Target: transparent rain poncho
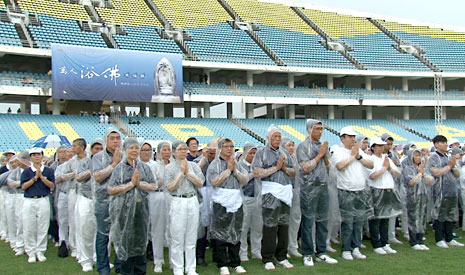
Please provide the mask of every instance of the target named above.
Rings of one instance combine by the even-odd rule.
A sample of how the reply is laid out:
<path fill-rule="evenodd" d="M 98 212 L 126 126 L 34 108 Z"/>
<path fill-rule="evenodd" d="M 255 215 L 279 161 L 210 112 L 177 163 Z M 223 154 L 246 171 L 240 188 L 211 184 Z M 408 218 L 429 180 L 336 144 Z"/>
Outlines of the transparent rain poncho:
<path fill-rule="evenodd" d="M 145 255 L 148 241 L 149 217 L 149 210 L 148 193 L 135 186 L 134 188 L 124 193 L 116 195 L 110 197 L 109 211 L 111 220 L 111 236 L 115 249 L 116 254 L 120 260 L 125 261 L 130 257 Z M 115 168 L 108 183 L 108 187 L 114 187 L 127 184 L 131 181 L 135 168 L 128 163 L 127 160 L 123 160 Z M 136 167 L 139 171 L 140 177 L 140 181 L 155 185 L 155 178 L 149 166 L 141 162 L 137 162 Z"/>
<path fill-rule="evenodd" d="M 296 153 L 298 165 L 296 180 L 296 184 L 300 185 L 300 202 L 302 211 L 302 215 L 309 219 L 313 218 L 318 222 L 328 220 L 329 208 L 330 201 L 329 197 L 328 186 L 329 178 L 328 171 L 323 157 L 317 164 L 314 160 L 319 153 L 319 149 L 322 144 L 320 141 L 314 142 L 308 137 L 297 146 Z M 308 119 L 307 124 L 307 128 L 309 132 L 317 124 L 321 124 L 320 121 Z M 307 167 L 311 170 L 307 173 L 305 173 L 303 167 Z"/>
<path fill-rule="evenodd" d="M 243 218 L 242 197 L 242 192 L 240 180 L 247 181 L 247 171 L 241 171 L 241 169 L 236 163 L 236 169 L 238 174 L 237 178 L 232 172 L 221 184 L 213 188 L 212 200 L 214 201 L 212 204 L 212 215 L 210 226 L 210 238 L 236 244 L 240 241 Z M 211 182 L 219 177 L 222 177 L 227 169 L 228 161 L 217 157 L 209 166 L 207 172 L 207 184 L 211 186 Z M 232 198 L 234 201 L 228 201 L 228 197 Z M 218 144 L 220 149 L 221 140 Z M 228 209 L 231 205 L 232 210 Z"/>
<path fill-rule="evenodd" d="M 174 196 L 179 195 L 184 195 L 198 192 L 196 187 L 195 187 L 194 183 L 190 182 L 187 177 L 183 177 L 177 188 L 175 190 L 169 191 L 169 194 Z M 168 184 L 176 177 L 181 170 L 180 162 L 176 161 L 173 161 L 165 167 L 164 183 Z M 192 162 L 188 161 L 188 166 L 189 172 L 195 175 L 203 181 L 205 181 L 205 177 L 197 164 Z"/>
<path fill-rule="evenodd" d="M 418 149 L 414 149 L 408 151 L 403 162 L 403 168 L 400 180 L 406 189 L 406 201 L 408 220 L 408 226 L 409 230 L 415 233 L 425 233 L 426 223 L 426 208 L 428 199 L 427 194 L 427 187 L 425 179 L 420 175 L 418 175 L 418 167 L 413 164 L 413 156 L 416 151 L 421 155 L 421 151 Z M 413 180 L 416 184 L 412 186 L 408 183 Z"/>
<path fill-rule="evenodd" d="M 447 221 L 453 222 L 457 220 L 458 210 L 458 191 L 459 179 L 454 175 L 452 170 L 439 177 L 435 178 L 431 170 L 433 168 L 443 168 L 449 164 L 449 156 L 441 155 L 437 152 L 432 153 L 425 166 L 425 174 L 427 174 L 434 179 L 432 189 L 432 197 L 434 205 L 432 211 L 431 216 L 433 220 L 438 220 L 442 222 Z"/>
<path fill-rule="evenodd" d="M 87 180 L 83 181 L 76 181 L 76 184 L 80 194 L 85 197 L 91 199 L 93 198 L 92 189 L 91 179 L 90 176 Z M 91 158 L 89 157 L 85 157 L 79 161 L 79 163 L 77 171 L 76 170 L 77 175 L 85 173 L 90 173 L 90 168 Z"/>

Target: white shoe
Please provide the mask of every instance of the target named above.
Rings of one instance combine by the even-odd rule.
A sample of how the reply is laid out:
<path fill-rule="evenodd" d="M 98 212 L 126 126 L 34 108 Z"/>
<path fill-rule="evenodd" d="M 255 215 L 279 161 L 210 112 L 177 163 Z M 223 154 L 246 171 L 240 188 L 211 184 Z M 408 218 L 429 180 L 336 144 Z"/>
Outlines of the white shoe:
<path fill-rule="evenodd" d="M 342 258 L 346 260 L 353 260 L 353 257 L 351 252 L 349 251 L 343 251 L 342 254 Z"/>
<path fill-rule="evenodd" d="M 29 255 L 28 262 L 29 263 L 35 263 L 36 261 L 36 256 L 35 255 L 31 255 L 30 257 Z"/>
<path fill-rule="evenodd" d="M 275 270 L 275 265 L 271 262 L 267 262 L 266 264 L 265 262 L 264 268 L 269 271 L 271 271 Z"/>
<path fill-rule="evenodd" d="M 459 242 L 455 240 L 453 240 L 449 242 L 446 243 L 450 246 L 454 246 L 463 247 L 464 245 L 464 244 Z"/>
<path fill-rule="evenodd" d="M 361 253 L 359 249 L 360 248 L 354 248 L 354 250 L 352 252 L 352 257 L 355 259 L 359 259 L 363 260 L 366 259 L 366 256 Z"/>
<path fill-rule="evenodd" d="M 224 267 L 226 266 L 220 268 L 220 275 L 230 275 L 230 273 L 228 267 Z"/>
<path fill-rule="evenodd" d="M 5 241 L 6 239 L 6 234 L 1 234 L 0 237 L 1 240 Z"/>
<path fill-rule="evenodd" d="M 301 258 L 302 256 L 302 254 L 297 251 L 289 251 L 289 252 L 288 254 L 293 257 L 296 257 Z"/>
<path fill-rule="evenodd" d="M 87 263 L 82 266 L 82 271 L 85 272 L 89 272 L 93 271 L 93 268 L 91 263 Z"/>
<path fill-rule="evenodd" d="M 397 252 L 397 251 L 391 248 L 389 244 L 387 244 L 383 247 L 382 247 L 385 252 L 389 254 L 396 254 Z"/>
<path fill-rule="evenodd" d="M 331 239 L 330 241 L 335 244 L 339 244 L 340 242 L 335 238 Z"/>
<path fill-rule="evenodd" d="M 360 246 L 360 248 L 361 248 L 365 249 L 366 247 L 367 246 L 362 243 Z"/>
<path fill-rule="evenodd" d="M 240 257 L 240 261 L 243 262 L 248 262 L 249 260 L 250 259 L 246 256 L 244 257 Z"/>
<path fill-rule="evenodd" d="M 389 239 L 389 243 L 394 244 L 402 244 L 404 243 L 399 240 L 395 238 L 390 240 Z"/>
<path fill-rule="evenodd" d="M 24 248 L 19 248 L 14 251 L 16 251 L 15 256 L 19 256 L 24 255 L 25 251 L 24 252 Z"/>
<path fill-rule="evenodd" d="M 294 264 L 293 266 L 286 258 L 285 260 L 279 261 L 278 264 L 287 269 L 291 269 L 294 268 Z"/>
<path fill-rule="evenodd" d="M 60 243 L 58 242 L 56 242 L 54 246 L 56 247 L 60 247 Z"/>
<path fill-rule="evenodd" d="M 437 241 L 436 246 L 437 246 L 441 248 L 449 248 L 448 244 L 443 240 L 438 242 Z"/>
<path fill-rule="evenodd" d="M 109 264 L 110 269 L 113 269 L 114 268 L 114 264 L 110 263 Z"/>
<path fill-rule="evenodd" d="M 422 251 L 424 250 L 422 246 L 418 244 L 415 245 L 411 247 L 413 250 Z"/>
<path fill-rule="evenodd" d="M 427 245 L 421 244 L 423 245 L 419 245 L 421 246 L 423 250 L 427 251 L 430 250 L 429 247 L 425 246 Z"/>
<path fill-rule="evenodd" d="M 381 247 L 374 249 L 374 251 L 376 254 L 383 255 L 387 255 L 387 252 Z"/>
<path fill-rule="evenodd" d="M 327 251 L 331 253 L 333 253 L 337 252 L 337 250 L 333 248 L 329 245 L 327 245 L 326 250 Z"/>
<path fill-rule="evenodd" d="M 319 262 L 325 262 L 329 264 L 336 264 L 339 262 L 336 259 L 332 258 L 329 256 L 325 254 L 318 256 L 316 256 L 316 261 Z"/>
<path fill-rule="evenodd" d="M 162 268 L 162 264 L 158 263 L 159 264 L 155 264 L 154 268 L 154 272 L 157 273 L 161 273 L 163 272 Z"/>
<path fill-rule="evenodd" d="M 187 275 L 199 275 L 196 271 L 192 270 L 189 270 L 186 274 Z"/>
<path fill-rule="evenodd" d="M 314 266 L 314 264 L 312 256 L 304 256 L 303 259 L 304 266 L 306 266 L 310 267 Z"/>
<path fill-rule="evenodd" d="M 37 258 L 39 262 L 43 262 L 47 260 L 47 259 L 43 254 L 42 252 L 37 252 Z"/>
<path fill-rule="evenodd" d="M 76 250 L 72 250 L 71 253 L 71 257 L 76 257 L 77 255 Z"/>
<path fill-rule="evenodd" d="M 238 266 L 234 268 L 235 272 L 239 274 L 247 273 L 247 272 L 244 267 L 240 266 Z"/>

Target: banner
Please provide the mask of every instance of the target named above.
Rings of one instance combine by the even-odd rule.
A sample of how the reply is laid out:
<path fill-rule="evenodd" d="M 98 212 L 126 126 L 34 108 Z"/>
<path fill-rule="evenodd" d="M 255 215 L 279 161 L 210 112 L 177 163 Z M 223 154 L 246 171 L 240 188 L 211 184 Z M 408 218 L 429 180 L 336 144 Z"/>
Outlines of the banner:
<path fill-rule="evenodd" d="M 183 103 L 183 95 L 182 54 L 173 54 L 89 47 L 58 44 L 52 44 L 52 97 L 60 99 L 85 100 L 98 101 L 149 102 Z"/>

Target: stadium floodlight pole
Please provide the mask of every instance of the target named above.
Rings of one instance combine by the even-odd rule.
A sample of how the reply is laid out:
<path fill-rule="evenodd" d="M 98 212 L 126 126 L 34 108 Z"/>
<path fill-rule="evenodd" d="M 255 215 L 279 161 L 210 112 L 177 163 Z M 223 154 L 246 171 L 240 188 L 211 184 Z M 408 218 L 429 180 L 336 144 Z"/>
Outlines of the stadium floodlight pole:
<path fill-rule="evenodd" d="M 435 124 L 436 126 L 442 125 L 443 117 L 443 104 L 442 99 L 444 88 L 442 75 L 438 74 L 436 74 L 434 78 L 434 88 L 435 106 L 434 111 L 435 109 Z M 436 128 L 438 130 L 437 126 Z"/>

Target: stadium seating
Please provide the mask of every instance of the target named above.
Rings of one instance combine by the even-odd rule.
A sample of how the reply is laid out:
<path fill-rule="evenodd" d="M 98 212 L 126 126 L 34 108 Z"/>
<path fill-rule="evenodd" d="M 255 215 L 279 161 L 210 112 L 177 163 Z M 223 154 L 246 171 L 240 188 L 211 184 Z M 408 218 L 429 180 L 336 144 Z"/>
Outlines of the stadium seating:
<path fill-rule="evenodd" d="M 0 85 L 12 86 L 33 87 L 47 88 L 51 88 L 52 84 L 51 80 L 51 76 L 46 74 L 33 73 L 19 72 L 12 72 L 7 71 L 3 72 L 0 72 Z"/>
<path fill-rule="evenodd" d="M 20 38 L 17 32 L 13 23 L 0 21 L 0 44 L 10 46 L 22 47 L 23 46 L 20 40 Z"/>
<path fill-rule="evenodd" d="M 238 94 L 242 96 L 247 96 L 270 97 L 282 97 L 305 98 L 309 98 L 318 97 L 317 94 L 312 93 L 310 89 L 306 87 L 302 87 L 290 88 L 288 86 L 276 85 L 255 85 L 251 87 L 245 84 L 237 85 L 238 90 Z"/>
<path fill-rule="evenodd" d="M 147 51 L 162 52 L 169 53 L 182 54 L 182 52 L 173 40 L 167 39 L 162 39 L 157 32 L 156 27 L 152 26 L 142 26 L 136 27 L 130 26 L 126 26 L 125 29 L 127 35 L 121 35 L 117 34 L 113 35 L 118 45 L 121 49 L 136 50 Z"/>
<path fill-rule="evenodd" d="M 401 120 L 402 124 L 423 134 L 431 138 L 439 134 L 444 135 L 447 139 L 455 138 L 459 139 L 462 144 L 465 139 L 465 121 L 457 119 L 451 119 L 443 120 L 442 126 L 437 126 L 434 120 L 426 119 L 417 119 L 415 120 Z"/>
<path fill-rule="evenodd" d="M 207 85 L 203 83 L 191 82 L 184 82 L 184 94 L 195 95 L 208 95 L 229 96 L 233 96 L 235 95 L 232 91 L 226 84 L 222 83 L 212 83 L 211 85 Z"/>
<path fill-rule="evenodd" d="M 133 0 L 129 1 L 125 0 L 111 0 L 111 4 L 113 5 L 113 8 L 97 7 L 95 8 L 101 17 L 105 20 L 106 24 L 116 24 L 132 26 L 148 25 L 151 26 L 162 26 L 154 14 L 147 5 L 144 0 Z"/>
<path fill-rule="evenodd" d="M 33 13 L 40 13 L 49 15 L 53 16 L 57 18 L 75 20 L 91 21 L 83 5 L 77 4 L 63 3 L 56 0 L 17 0 L 19 6 L 23 11 L 27 11 Z"/>

